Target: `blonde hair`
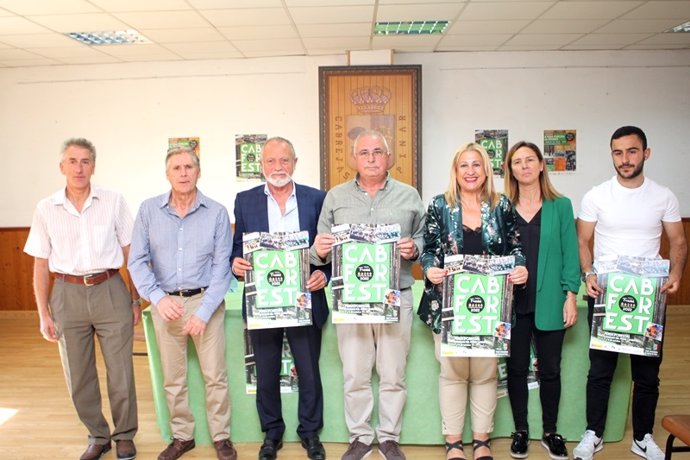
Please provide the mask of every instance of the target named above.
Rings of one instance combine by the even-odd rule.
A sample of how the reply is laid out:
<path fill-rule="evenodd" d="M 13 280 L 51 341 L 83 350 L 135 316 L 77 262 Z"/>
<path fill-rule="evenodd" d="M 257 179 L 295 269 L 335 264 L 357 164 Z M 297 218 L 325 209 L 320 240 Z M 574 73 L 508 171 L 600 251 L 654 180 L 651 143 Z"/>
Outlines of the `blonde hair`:
<path fill-rule="evenodd" d="M 534 152 L 543 168 L 539 176 L 540 192 L 542 200 L 553 200 L 562 196 L 555 188 L 550 181 L 542 152 L 537 145 L 526 141 L 519 141 L 511 147 L 507 154 L 504 166 L 505 175 L 504 176 L 504 194 L 514 203 L 519 202 L 519 185 L 512 171 L 511 163 L 514 155 L 519 149 L 524 147 L 529 149 Z"/>
<path fill-rule="evenodd" d="M 493 173 L 489 156 L 486 150 L 479 144 L 472 142 L 460 146 L 456 152 L 452 161 L 450 171 L 450 180 L 448 188 L 444 195 L 447 203 L 452 207 L 459 205 L 461 193 L 457 178 L 457 168 L 462 154 L 469 151 L 477 152 L 481 158 L 483 168 L 486 178 L 482 186 L 481 201 L 489 203 L 491 210 L 495 207 L 499 200 L 499 195 L 496 191 L 493 182 Z"/>

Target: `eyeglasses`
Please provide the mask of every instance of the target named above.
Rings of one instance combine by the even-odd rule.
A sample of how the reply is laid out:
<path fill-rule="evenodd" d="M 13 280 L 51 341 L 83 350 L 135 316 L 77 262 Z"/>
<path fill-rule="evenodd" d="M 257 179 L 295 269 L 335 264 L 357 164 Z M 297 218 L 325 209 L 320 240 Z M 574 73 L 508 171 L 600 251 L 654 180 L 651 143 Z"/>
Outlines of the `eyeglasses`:
<path fill-rule="evenodd" d="M 356 154 L 359 158 L 372 157 L 375 159 L 381 158 L 389 154 L 388 153 L 388 152 L 382 149 L 377 148 L 372 151 L 366 150 L 361 150 L 357 152 L 356 153 Z"/>

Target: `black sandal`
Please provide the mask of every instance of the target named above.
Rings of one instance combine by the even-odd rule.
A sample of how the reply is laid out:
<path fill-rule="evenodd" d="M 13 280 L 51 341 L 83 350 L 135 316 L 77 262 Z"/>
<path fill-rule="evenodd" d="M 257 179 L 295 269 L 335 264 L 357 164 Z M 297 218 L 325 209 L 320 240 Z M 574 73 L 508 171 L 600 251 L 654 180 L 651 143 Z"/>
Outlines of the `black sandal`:
<path fill-rule="evenodd" d="M 452 443 L 446 442 L 445 445 L 447 453 L 454 449 L 461 450 L 464 455 L 464 450 L 462 440 L 457 441 Z M 466 458 L 462 457 L 454 457 L 450 459 L 447 460 L 466 460 Z"/>
<path fill-rule="evenodd" d="M 479 448 L 484 447 L 490 449 L 490 444 L 491 440 L 489 439 L 485 440 L 481 440 L 473 439 L 473 448 L 475 451 Z M 483 456 L 481 457 L 475 457 L 475 460 L 493 460 L 493 456 Z"/>

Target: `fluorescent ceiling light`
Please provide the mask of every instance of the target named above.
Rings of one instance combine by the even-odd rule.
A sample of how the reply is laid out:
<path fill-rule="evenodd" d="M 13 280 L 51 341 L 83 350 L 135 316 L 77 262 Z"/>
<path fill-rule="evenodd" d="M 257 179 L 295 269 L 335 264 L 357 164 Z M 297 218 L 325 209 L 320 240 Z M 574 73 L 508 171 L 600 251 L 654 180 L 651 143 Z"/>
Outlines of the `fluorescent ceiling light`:
<path fill-rule="evenodd" d="M 690 33 L 690 21 L 689 21 L 672 28 L 672 29 L 667 30 L 664 32 L 679 33 Z"/>
<path fill-rule="evenodd" d="M 106 31 L 98 32 L 70 32 L 65 34 L 67 36 L 80 42 L 91 46 L 110 45 L 137 44 L 150 43 L 152 42 L 132 28 L 127 30 Z"/>
<path fill-rule="evenodd" d="M 419 35 L 442 34 L 448 26 L 448 21 L 429 20 L 427 21 L 408 21 L 386 22 L 377 22 L 375 26 L 374 33 L 376 35 Z"/>

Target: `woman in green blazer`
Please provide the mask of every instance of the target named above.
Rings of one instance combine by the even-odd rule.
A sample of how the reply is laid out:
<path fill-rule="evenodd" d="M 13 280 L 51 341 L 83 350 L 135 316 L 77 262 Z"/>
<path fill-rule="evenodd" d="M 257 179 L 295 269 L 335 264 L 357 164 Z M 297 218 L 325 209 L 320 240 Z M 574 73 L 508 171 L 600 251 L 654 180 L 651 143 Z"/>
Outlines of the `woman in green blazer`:
<path fill-rule="evenodd" d="M 505 164 L 505 193 L 515 205 L 521 242 L 530 275 L 525 289 L 516 289 L 514 311 L 516 316 L 511 333 L 511 357 L 507 360 L 508 390 L 515 426 L 510 454 L 515 458 L 526 458 L 528 453 L 529 431 L 527 416 L 528 393 L 527 382 L 531 343 L 535 343 L 540 381 L 540 397 L 542 408 L 543 435 L 541 443 L 547 450 L 552 459 L 567 459 L 568 455 L 563 438 L 558 434 L 556 427 L 561 388 L 560 377 L 561 352 L 566 329 L 577 321 L 576 295 L 580 285 L 580 269 L 573 209 L 570 200 L 557 192 L 549 180 L 543 155 L 535 144 L 522 141 L 514 145 L 508 152 Z"/>

